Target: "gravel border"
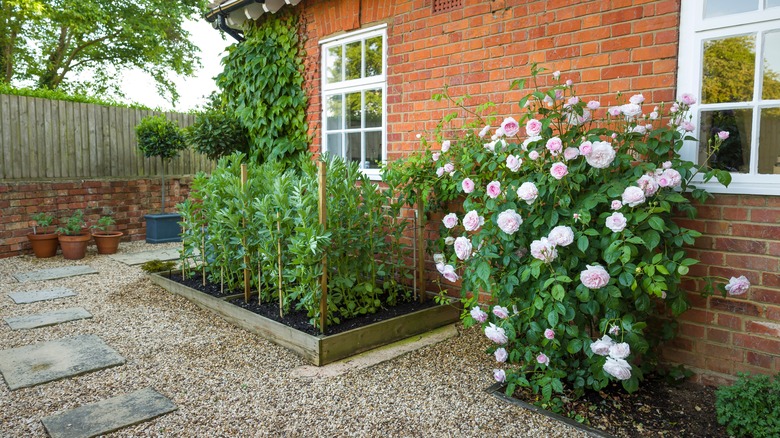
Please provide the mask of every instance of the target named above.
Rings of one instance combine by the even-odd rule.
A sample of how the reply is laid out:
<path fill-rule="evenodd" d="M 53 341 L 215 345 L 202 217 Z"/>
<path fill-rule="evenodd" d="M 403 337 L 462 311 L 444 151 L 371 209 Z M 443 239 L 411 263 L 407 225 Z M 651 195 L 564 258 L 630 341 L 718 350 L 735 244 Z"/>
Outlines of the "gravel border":
<path fill-rule="evenodd" d="M 12 348 L 79 334 L 96 334 L 127 359 L 126 365 L 11 392 L 4 383 L 0 387 L 0 436 L 46 437 L 40 418 L 149 386 L 171 399 L 180 409 L 157 419 L 116 432 L 110 436 L 134 437 L 147 436 L 534 436 L 579 437 L 584 435 L 561 423 L 501 401 L 483 390 L 492 383 L 493 361 L 485 354 L 486 340 L 477 330 L 459 328 L 458 336 L 377 365 L 333 377 L 295 377 L 291 370 L 306 364 L 301 358 L 259 337 L 234 326 L 151 283 L 139 267 L 131 267 L 97 254 L 93 245 L 84 260 L 68 261 L 59 256 L 47 260 L 28 256 L 0 259 L 0 317 L 27 315 L 81 305 L 93 314 L 93 318 L 30 330 L 13 331 L 0 320 L 0 349 Z M 20 284 L 10 275 L 19 272 L 77 264 L 91 265 L 101 274 L 56 280 Z M 72 288 L 79 296 L 23 305 L 14 304 L 6 293 L 59 286 Z M 150 245 L 143 242 L 121 243 L 120 252 L 135 252 L 153 249 L 174 248 L 181 244 Z"/>

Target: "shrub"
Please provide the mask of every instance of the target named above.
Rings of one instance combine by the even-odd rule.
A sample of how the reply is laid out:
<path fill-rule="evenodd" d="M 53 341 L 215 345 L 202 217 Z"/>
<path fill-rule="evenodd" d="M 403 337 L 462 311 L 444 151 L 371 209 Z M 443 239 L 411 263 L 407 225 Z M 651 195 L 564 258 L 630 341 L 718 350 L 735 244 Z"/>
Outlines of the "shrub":
<path fill-rule="evenodd" d="M 731 386 L 720 387 L 716 392 L 716 409 L 719 424 L 726 426 L 728 433 L 735 436 L 752 436 L 756 438 L 766 438 L 780 436 L 780 374 L 776 374 L 774 378 L 764 375 L 756 375 L 752 377 L 748 374 L 739 373 L 737 381 Z"/>
<path fill-rule="evenodd" d="M 234 152 L 249 153 L 249 140 L 246 130 L 232 113 L 227 110 L 216 108 L 210 108 L 203 112 L 196 115 L 195 123 L 186 129 L 186 136 L 196 151 L 207 156 L 210 160 L 216 160 Z"/>

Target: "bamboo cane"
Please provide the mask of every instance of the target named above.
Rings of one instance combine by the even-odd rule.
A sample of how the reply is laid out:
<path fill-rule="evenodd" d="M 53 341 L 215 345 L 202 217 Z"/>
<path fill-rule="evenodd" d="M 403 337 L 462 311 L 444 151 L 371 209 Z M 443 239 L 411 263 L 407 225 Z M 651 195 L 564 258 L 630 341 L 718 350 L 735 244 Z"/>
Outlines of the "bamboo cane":
<path fill-rule="evenodd" d="M 262 294 L 261 290 L 262 284 L 262 258 L 259 250 L 258 252 L 258 266 L 257 264 L 258 269 L 257 274 L 258 272 L 258 303 L 262 303 Z"/>
<path fill-rule="evenodd" d="M 323 226 L 323 230 L 327 230 L 327 214 L 326 191 L 326 168 L 324 162 L 320 161 L 318 165 L 319 191 L 319 223 Z M 320 307 L 320 323 L 321 333 L 325 335 L 327 318 L 327 284 L 328 280 L 327 261 L 327 254 L 323 252 L 322 261 L 321 292 Z"/>
<path fill-rule="evenodd" d="M 278 237 L 277 241 L 278 259 L 278 283 L 279 305 L 279 311 L 280 317 L 283 317 L 283 304 L 282 281 L 282 264 L 281 241 L 281 231 L 280 214 L 281 213 L 277 212 L 277 225 Z"/>
<path fill-rule="evenodd" d="M 205 233 L 202 227 L 202 246 L 201 250 L 202 268 L 202 284 L 204 288 L 206 285 L 206 261 L 205 238 Z"/>
<path fill-rule="evenodd" d="M 244 251 L 244 271 L 243 269 L 244 277 L 244 294 L 245 302 L 249 303 L 250 297 L 250 291 L 251 287 L 250 282 L 249 257 L 248 253 L 246 233 L 246 204 L 243 205 L 242 225 L 244 233 L 242 237 L 242 244 Z M 247 180 L 247 166 L 245 163 L 241 165 L 241 188 L 243 194 Z M 247 199 L 245 195 L 243 199 Z"/>
<path fill-rule="evenodd" d="M 425 225 L 424 216 L 424 206 L 422 196 L 422 192 L 421 190 L 417 200 L 417 218 L 418 216 L 417 225 L 417 267 L 419 278 L 420 291 L 419 296 L 419 302 L 421 303 L 425 302 L 425 288 L 425 281 L 424 256 L 425 252 L 424 235 L 424 229 Z"/>

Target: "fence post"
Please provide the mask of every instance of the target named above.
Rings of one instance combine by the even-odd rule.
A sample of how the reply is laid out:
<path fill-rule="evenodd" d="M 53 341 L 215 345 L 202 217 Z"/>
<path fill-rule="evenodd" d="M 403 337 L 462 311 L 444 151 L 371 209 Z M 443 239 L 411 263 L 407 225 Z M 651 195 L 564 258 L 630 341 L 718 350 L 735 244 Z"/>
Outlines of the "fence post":
<path fill-rule="evenodd" d="M 318 161 L 318 168 L 319 192 L 319 221 L 325 231 L 327 229 L 327 214 L 326 191 L 326 163 L 322 161 Z M 321 292 L 320 309 L 320 324 L 322 334 L 325 334 L 328 308 L 327 303 L 327 286 L 328 282 L 327 259 L 327 253 L 323 253 L 322 260 Z"/>

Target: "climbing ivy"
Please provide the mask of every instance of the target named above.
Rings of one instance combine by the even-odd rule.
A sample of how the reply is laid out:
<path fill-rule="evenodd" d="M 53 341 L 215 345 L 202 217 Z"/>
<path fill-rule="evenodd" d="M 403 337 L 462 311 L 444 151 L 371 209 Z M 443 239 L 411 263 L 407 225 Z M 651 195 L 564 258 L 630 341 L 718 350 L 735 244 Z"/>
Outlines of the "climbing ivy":
<path fill-rule="evenodd" d="M 307 99 L 303 87 L 303 55 L 298 28 L 298 16 L 292 13 L 274 15 L 268 14 L 255 26 L 245 30 L 245 41 L 230 48 L 229 53 L 223 60 L 224 71 L 216 78 L 225 102 L 249 132 L 251 144 L 251 153 L 257 162 L 278 161 L 289 167 L 293 167 L 301 154 L 307 150 L 308 142 L 306 115 Z"/>

